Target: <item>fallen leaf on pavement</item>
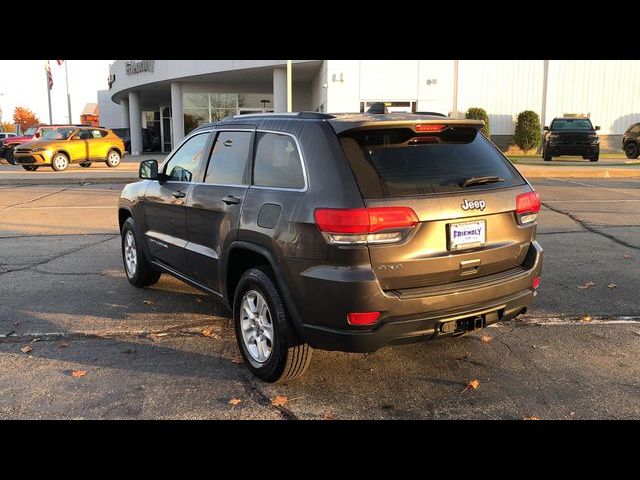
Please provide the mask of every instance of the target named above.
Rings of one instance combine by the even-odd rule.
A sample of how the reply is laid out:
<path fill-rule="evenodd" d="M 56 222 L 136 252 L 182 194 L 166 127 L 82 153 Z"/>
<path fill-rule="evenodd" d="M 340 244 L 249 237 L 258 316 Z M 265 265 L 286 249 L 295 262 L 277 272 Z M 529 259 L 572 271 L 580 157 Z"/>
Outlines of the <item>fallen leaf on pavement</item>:
<path fill-rule="evenodd" d="M 584 285 L 580 285 L 576 288 L 583 289 L 587 289 L 591 287 L 597 285 L 593 282 L 590 281 L 583 284 Z"/>
<path fill-rule="evenodd" d="M 540 420 L 540 418 L 536 416 L 532 416 L 528 417 L 524 417 L 523 420 Z"/>
<path fill-rule="evenodd" d="M 155 302 L 151 300 L 143 300 L 143 304 L 149 305 L 153 305 Z"/>
<path fill-rule="evenodd" d="M 59 349 L 60 348 L 67 348 L 69 345 L 69 343 L 65 341 L 63 341 L 58 344 Z"/>
<path fill-rule="evenodd" d="M 212 327 L 207 327 L 201 331 L 201 334 L 206 337 L 218 338 L 218 336 L 214 331 Z"/>
<path fill-rule="evenodd" d="M 328 412 L 323 415 L 323 420 L 334 420 L 336 419 L 334 415 L 330 412 Z"/>
<path fill-rule="evenodd" d="M 609 285 L 608 283 L 608 288 L 617 288 L 617 285 L 614 283 L 610 283 Z"/>
<path fill-rule="evenodd" d="M 474 379 L 470 381 L 463 391 L 463 392 L 469 389 L 471 389 L 476 390 L 479 386 L 480 382 Z"/>
<path fill-rule="evenodd" d="M 236 398 L 232 398 L 228 403 L 235 407 L 236 406 L 240 403 L 241 403 L 241 400 Z"/>
<path fill-rule="evenodd" d="M 241 357 L 239 358 L 233 358 L 231 361 L 232 363 L 237 364 L 243 364 L 244 362 L 244 361 Z"/>
<path fill-rule="evenodd" d="M 492 340 L 492 337 L 488 335 L 484 335 L 481 337 L 481 341 L 488 343 L 489 342 Z"/>
<path fill-rule="evenodd" d="M 271 404 L 274 406 L 284 406 L 288 401 L 288 400 L 286 396 L 277 395 L 271 402 Z"/>
<path fill-rule="evenodd" d="M 20 351 L 27 354 L 31 353 L 33 349 L 32 348 L 30 345 L 26 345 L 20 349 Z"/>
<path fill-rule="evenodd" d="M 163 337 L 169 336 L 168 335 L 168 333 L 150 333 L 149 336 L 152 340 L 160 339 Z"/>
<path fill-rule="evenodd" d="M 77 378 L 80 377 L 84 377 L 87 373 L 87 371 L 83 371 L 81 370 L 79 371 L 72 371 L 72 376 Z"/>
<path fill-rule="evenodd" d="M 580 322 L 583 323 L 588 323 L 592 321 L 592 317 L 588 315 L 584 315 L 586 316 L 581 317 Z"/>
<path fill-rule="evenodd" d="M 624 255 L 622 256 L 626 259 L 629 259 L 634 258 L 630 255 Z"/>
<path fill-rule="evenodd" d="M 640 336 L 640 331 L 634 331 L 635 334 L 639 336 Z"/>

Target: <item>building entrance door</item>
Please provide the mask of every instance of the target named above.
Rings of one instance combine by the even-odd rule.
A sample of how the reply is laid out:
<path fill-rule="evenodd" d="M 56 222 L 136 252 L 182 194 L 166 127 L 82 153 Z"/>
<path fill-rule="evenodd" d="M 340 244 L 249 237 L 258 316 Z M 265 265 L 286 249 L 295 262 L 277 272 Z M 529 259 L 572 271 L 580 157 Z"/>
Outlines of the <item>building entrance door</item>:
<path fill-rule="evenodd" d="M 172 116 L 171 107 L 167 106 L 162 106 L 164 107 L 160 107 L 161 119 L 160 123 L 161 143 L 161 148 L 162 152 L 166 153 L 171 151 L 173 146 L 172 141 Z"/>

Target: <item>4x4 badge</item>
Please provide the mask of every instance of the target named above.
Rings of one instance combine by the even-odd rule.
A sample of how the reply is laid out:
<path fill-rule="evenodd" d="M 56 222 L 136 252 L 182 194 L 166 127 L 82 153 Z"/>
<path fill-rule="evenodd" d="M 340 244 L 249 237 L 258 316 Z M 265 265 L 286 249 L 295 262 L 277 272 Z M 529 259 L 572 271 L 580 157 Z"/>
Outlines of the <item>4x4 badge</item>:
<path fill-rule="evenodd" d="M 467 210 L 471 210 L 475 209 L 484 210 L 484 209 L 486 205 L 485 201 L 481 200 L 469 201 L 465 199 L 463 199 L 463 204 L 462 202 L 461 208 L 466 211 Z"/>

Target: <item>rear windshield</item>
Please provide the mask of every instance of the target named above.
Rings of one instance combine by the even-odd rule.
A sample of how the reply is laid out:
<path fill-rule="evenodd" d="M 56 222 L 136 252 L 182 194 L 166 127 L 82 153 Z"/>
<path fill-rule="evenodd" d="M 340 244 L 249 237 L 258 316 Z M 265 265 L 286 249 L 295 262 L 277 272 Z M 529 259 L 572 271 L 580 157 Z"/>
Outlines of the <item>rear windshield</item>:
<path fill-rule="evenodd" d="M 577 129 L 582 130 L 593 130 L 593 127 L 589 119 L 556 119 L 552 121 L 551 130 L 573 130 Z"/>
<path fill-rule="evenodd" d="M 341 144 L 364 198 L 398 197 L 492 189 L 524 184 L 524 180 L 515 169 L 484 136 L 478 133 L 474 128 L 458 127 L 454 130 L 449 129 L 437 136 L 417 134 L 407 128 L 355 130 L 340 135 Z M 500 182 L 461 186 L 470 177 L 491 177 L 500 177 Z"/>

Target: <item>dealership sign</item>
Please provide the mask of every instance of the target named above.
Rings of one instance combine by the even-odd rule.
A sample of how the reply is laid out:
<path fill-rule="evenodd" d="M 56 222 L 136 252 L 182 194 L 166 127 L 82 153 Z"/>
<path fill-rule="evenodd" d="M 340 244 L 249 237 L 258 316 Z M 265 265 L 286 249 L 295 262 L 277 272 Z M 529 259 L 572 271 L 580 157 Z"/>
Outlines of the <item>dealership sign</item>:
<path fill-rule="evenodd" d="M 154 67 L 154 60 L 129 60 L 125 62 L 125 70 L 127 75 L 132 75 L 144 72 L 148 72 L 153 73 Z"/>

